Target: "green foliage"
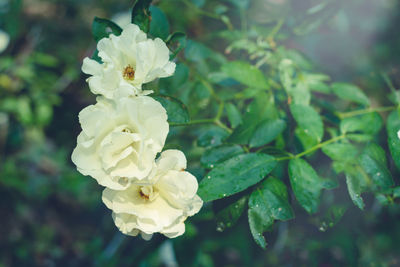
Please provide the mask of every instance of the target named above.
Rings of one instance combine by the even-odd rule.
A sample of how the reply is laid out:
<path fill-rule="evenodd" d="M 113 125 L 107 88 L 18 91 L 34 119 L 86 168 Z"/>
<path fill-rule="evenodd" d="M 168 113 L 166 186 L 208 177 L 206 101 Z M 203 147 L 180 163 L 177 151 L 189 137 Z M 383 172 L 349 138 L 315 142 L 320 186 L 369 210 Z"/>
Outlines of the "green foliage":
<path fill-rule="evenodd" d="M 218 212 L 216 214 L 217 227 L 217 231 L 221 232 L 235 225 L 247 206 L 248 197 L 247 196 L 243 196 Z"/>
<path fill-rule="evenodd" d="M 342 133 L 357 132 L 365 133 L 368 134 L 373 135 L 379 132 L 383 126 L 383 122 L 381 117 L 378 113 L 375 112 L 353 117 L 349 117 L 342 120 L 340 124 L 340 129 Z"/>
<path fill-rule="evenodd" d="M 150 7 L 152 0 L 134 0 L 132 9 L 131 22 L 139 26 L 141 30 L 147 33 L 150 29 L 151 16 Z M 162 15 L 158 14 L 157 15 L 159 20 Z"/>
<path fill-rule="evenodd" d="M 96 41 L 97 42 L 104 38 L 108 37 L 111 33 L 117 36 L 121 34 L 122 30 L 118 25 L 111 21 L 107 19 L 95 17 L 92 24 L 92 32 L 93 36 Z"/>
<path fill-rule="evenodd" d="M 321 142 L 323 135 L 323 124 L 322 120 L 320 116 L 312 107 L 303 105 L 293 104 L 290 107 L 291 112 L 296 121 L 301 129 L 303 129 L 306 134 L 312 136 L 316 141 Z"/>
<path fill-rule="evenodd" d="M 371 104 L 368 98 L 358 87 L 351 84 L 341 83 L 335 83 L 333 84 L 332 85 L 332 89 L 335 94 L 339 97 L 345 100 L 351 101 L 357 103 L 367 106 Z"/>
<path fill-rule="evenodd" d="M 228 159 L 234 156 L 244 153 L 244 150 L 238 145 L 219 145 L 221 146 L 217 146 L 205 151 L 200 160 L 201 164 L 206 168 L 213 168 L 215 164 L 219 163 Z"/>
<path fill-rule="evenodd" d="M 323 184 L 321 179 L 312 167 L 305 160 L 301 159 L 292 159 L 289 163 L 289 173 L 290 181 L 292 188 L 297 200 L 304 209 L 309 213 L 315 213 L 318 208 L 321 191 Z"/>
<path fill-rule="evenodd" d="M 397 167 L 400 168 L 400 139 L 397 134 L 400 129 L 400 119 L 399 110 L 398 112 L 397 110 L 392 112 L 389 116 L 387 120 L 387 126 L 388 144 L 392 157 Z"/>
<path fill-rule="evenodd" d="M 269 87 L 265 78 L 261 71 L 255 67 L 245 62 L 236 61 L 232 62 L 229 62 L 223 65 L 222 66 L 222 71 L 229 77 L 245 85 L 253 88 L 266 89 Z"/>
<path fill-rule="evenodd" d="M 262 146 L 271 142 L 276 139 L 278 135 L 282 133 L 285 129 L 286 128 L 286 124 L 285 120 L 277 119 L 272 121 L 268 120 L 262 122 L 258 125 L 251 138 L 249 144 L 250 147 L 257 147 Z"/>
<path fill-rule="evenodd" d="M 175 98 L 170 96 L 158 95 L 153 98 L 160 102 L 162 106 L 166 109 L 168 117 L 168 122 L 173 123 L 185 123 L 189 122 L 190 119 L 188 111 L 185 105 L 179 100 Z"/>
<path fill-rule="evenodd" d="M 155 6 L 150 6 L 149 11 L 151 15 L 151 21 L 150 25 L 149 34 L 155 37 L 162 38 L 160 39 L 166 40 L 169 35 L 170 31 L 170 26 L 168 20 L 166 16 L 163 12 L 162 10 Z"/>
<path fill-rule="evenodd" d="M 367 174 L 369 174 L 371 178 L 373 183 L 374 189 L 378 189 L 385 190 L 390 188 L 393 184 L 393 180 L 390 172 L 387 167 L 387 164 L 385 152 L 382 148 L 377 145 L 372 143 L 367 146 L 364 151 L 361 155 L 359 159 L 360 164 Z"/>
<path fill-rule="evenodd" d="M 204 201 L 210 201 L 226 197 L 244 190 L 260 181 L 268 175 L 272 171 L 276 164 L 274 158 L 266 154 L 243 154 L 231 158 L 215 166 L 203 179 L 200 183 L 198 193 L 203 200 Z"/>
<path fill-rule="evenodd" d="M 263 233 L 270 228 L 275 220 L 282 220 L 284 221 L 292 219 L 294 216 L 293 211 L 288 201 L 288 196 L 285 185 L 277 178 L 270 177 L 263 182 L 260 186 L 253 191 L 250 197 L 249 202 L 248 218 L 251 232 L 256 243 L 265 248 L 267 244 L 263 236 Z"/>
<path fill-rule="evenodd" d="M 231 266 L 370 266 L 390 266 L 400 261 L 396 248 L 400 241 L 399 200 L 400 140 L 397 133 L 400 129 L 398 74 L 399 49 L 396 40 L 397 27 L 387 32 L 381 32 L 396 16 L 397 4 L 378 1 L 307 1 L 299 0 L 271 1 L 210 0 L 160 1 L 134 0 L 131 20 L 152 37 L 164 39 L 171 52 L 169 57 L 178 65 L 173 76 L 146 84 L 146 88 L 157 92 L 153 96 L 167 111 L 170 124 L 169 146 L 183 150 L 188 160 L 188 170 L 199 179 L 199 194 L 206 202 L 199 214 L 185 220 L 185 236 L 165 241 L 156 235 L 148 242 L 120 235 L 110 220 L 103 220 L 104 208 L 98 200 L 101 193 L 95 181 L 79 174 L 69 160 L 79 126 L 76 117 L 81 108 L 96 101 L 82 86 L 84 77 L 80 73 L 79 66 L 92 41 L 121 33 L 121 27 L 108 19 L 94 18 L 91 37 L 88 22 L 95 13 L 108 18 L 129 7 L 115 1 L 90 2 L 63 1 L 40 1 L 36 7 L 20 1 L 6 1 L 0 5 L 0 28 L 10 34 L 11 44 L 0 55 L 0 190 L 3 198 L 0 206 L 5 234 L 0 236 L 0 262 L 12 266 L 42 265 L 48 262 L 54 265 L 155 266 L 168 265 L 163 257 L 174 255 L 179 266 L 217 266 L 223 264 Z M 366 52 L 362 41 L 377 34 L 381 37 L 369 40 Z M 383 24 L 374 13 L 375 9 L 386 16 Z M 266 254 L 256 247 L 266 248 L 267 243 L 271 244 Z M 95 51 L 94 58 L 100 60 Z"/>

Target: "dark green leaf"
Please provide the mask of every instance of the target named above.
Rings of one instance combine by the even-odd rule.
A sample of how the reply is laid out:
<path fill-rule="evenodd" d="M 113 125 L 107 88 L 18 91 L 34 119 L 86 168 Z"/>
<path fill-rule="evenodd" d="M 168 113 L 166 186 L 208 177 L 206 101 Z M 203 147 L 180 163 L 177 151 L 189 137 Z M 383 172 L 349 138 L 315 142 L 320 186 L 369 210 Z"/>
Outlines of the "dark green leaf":
<path fill-rule="evenodd" d="M 302 207 L 309 213 L 316 213 L 319 203 L 319 199 L 323 186 L 321 178 L 317 174 L 313 168 L 303 159 L 298 158 L 290 160 L 289 165 L 289 175 L 292 188 L 296 198 Z"/>
<path fill-rule="evenodd" d="M 207 168 L 212 168 L 217 165 L 217 164 L 230 158 L 237 155 L 244 153 L 244 151 L 242 147 L 238 145 L 222 145 L 220 146 L 214 147 L 210 149 L 206 150 L 202 156 L 200 161 L 203 166 Z"/>
<path fill-rule="evenodd" d="M 255 241 L 259 246 L 265 249 L 267 245 L 266 241 L 263 235 L 264 232 L 268 230 L 272 227 L 274 221 L 273 218 L 268 216 L 269 215 L 265 209 L 261 206 L 257 206 L 256 202 L 250 202 L 250 200 L 249 199 L 249 204 L 248 217 L 250 230 Z"/>
<path fill-rule="evenodd" d="M 292 114 L 299 126 L 301 128 L 308 134 L 312 136 L 319 142 L 322 140 L 323 134 L 323 124 L 322 120 L 320 116 L 313 108 L 309 106 L 292 104 L 290 108 Z"/>
<path fill-rule="evenodd" d="M 388 144 L 393 160 L 397 167 L 400 169 L 400 137 L 399 139 L 398 133 L 400 130 L 400 118 L 399 111 L 397 110 L 392 112 L 389 116 L 387 120 L 387 126 Z"/>
<path fill-rule="evenodd" d="M 104 38 L 108 37 L 111 34 L 118 36 L 121 34 L 122 30 L 118 25 L 111 21 L 110 20 L 101 18 L 95 17 L 92 24 L 92 32 L 93 36 L 96 41 L 97 42 Z"/>
<path fill-rule="evenodd" d="M 327 230 L 328 228 L 332 228 L 333 227 L 340 221 L 347 209 L 347 208 L 348 207 L 336 204 L 332 206 L 328 208 L 328 209 L 325 213 L 322 218 L 318 220 L 319 222 L 319 230 L 323 232 Z"/>
<path fill-rule="evenodd" d="M 335 143 L 324 146 L 321 150 L 333 160 L 342 161 L 347 161 L 345 162 L 351 161 L 355 161 L 357 158 L 358 151 L 356 147 L 349 143 Z"/>
<path fill-rule="evenodd" d="M 219 164 L 207 174 L 200 183 L 198 193 L 205 202 L 222 198 L 242 191 L 262 180 L 268 174 L 272 171 L 276 164 L 274 157 L 264 154 L 244 154 L 236 156 Z"/>
<path fill-rule="evenodd" d="M 383 125 L 383 122 L 381 117 L 378 113 L 374 112 L 375 113 L 371 113 L 353 117 L 349 117 L 342 120 L 340 124 L 340 129 L 342 133 L 355 132 L 361 132 L 369 134 L 375 134 L 379 132 Z"/>
<path fill-rule="evenodd" d="M 150 9 L 151 15 L 151 20 L 149 33 L 154 37 L 158 37 L 164 40 L 168 37 L 170 30 L 170 26 L 167 18 L 163 11 L 158 8 L 158 7 L 154 6 L 150 6 L 149 11 Z"/>
<path fill-rule="evenodd" d="M 197 142 L 198 146 L 204 147 L 215 146 L 221 145 L 223 142 L 223 140 L 227 138 L 229 134 L 225 129 L 213 125 L 202 130 L 202 132 L 199 136 Z"/>
<path fill-rule="evenodd" d="M 139 26 L 141 30 L 145 32 L 145 33 L 149 32 L 151 19 L 150 6 L 152 0 L 134 0 L 132 9 L 132 13 L 131 22 Z"/>
<path fill-rule="evenodd" d="M 234 128 L 243 122 L 242 121 L 241 115 L 236 106 L 231 103 L 229 103 L 225 106 L 227 113 L 227 114 L 231 127 Z"/>
<path fill-rule="evenodd" d="M 249 199 L 249 224 L 251 232 L 257 244 L 258 244 L 265 249 L 266 243 L 263 234 L 273 223 L 274 219 L 286 221 L 292 219 L 294 215 L 293 211 L 288 201 L 288 197 L 286 185 L 276 178 L 270 177 L 263 182 L 259 187 L 254 190 Z"/>
<path fill-rule="evenodd" d="M 368 98 L 363 92 L 361 89 L 354 85 L 345 83 L 335 83 L 331 85 L 333 91 L 336 95 L 342 99 L 368 106 L 370 105 L 370 102 Z"/>
<path fill-rule="evenodd" d="M 354 204 L 362 210 L 365 206 L 363 200 L 361 196 L 361 194 L 367 190 L 367 186 L 368 182 L 367 177 L 365 177 L 363 173 L 359 172 L 355 172 L 353 173 L 346 173 L 346 181 L 349 194 Z"/>
<path fill-rule="evenodd" d="M 299 140 L 302 145 L 304 150 L 307 150 L 314 146 L 318 144 L 318 142 L 315 137 L 315 136 L 309 134 L 309 132 L 305 132 L 302 128 L 297 127 L 295 130 L 295 134 L 296 136 Z"/>
<path fill-rule="evenodd" d="M 220 211 L 216 214 L 217 227 L 217 231 L 223 231 L 227 228 L 229 228 L 236 224 L 237 220 L 239 219 L 243 212 L 246 206 L 247 202 L 248 196 L 243 196 L 238 200 L 229 205 L 225 208 Z"/>
<path fill-rule="evenodd" d="M 169 47 L 172 47 L 176 43 L 175 48 L 172 52 L 170 58 L 170 60 L 174 59 L 180 51 L 186 47 L 187 39 L 186 34 L 182 32 L 174 32 L 167 37 L 166 42 Z"/>
<path fill-rule="evenodd" d="M 186 123 L 190 120 L 188 111 L 186 106 L 179 100 L 170 96 L 169 96 L 160 95 L 152 97 L 156 100 L 160 102 L 162 106 L 166 109 L 168 117 L 168 121 L 171 123 Z"/>
<path fill-rule="evenodd" d="M 383 190 L 388 189 L 393 185 L 393 179 L 390 172 L 387 167 L 387 164 L 385 152 L 382 148 L 375 144 L 368 145 L 359 159 L 360 164 L 367 174 L 369 174 L 374 184 L 374 189 L 379 189 Z"/>
<path fill-rule="evenodd" d="M 250 147 L 257 147 L 262 146 L 269 143 L 274 140 L 277 136 L 283 132 L 286 127 L 286 123 L 284 120 L 278 119 L 276 120 L 270 121 L 272 120 L 267 120 L 263 122 L 260 123 L 257 127 L 249 142 Z"/>
<path fill-rule="evenodd" d="M 222 66 L 222 71 L 228 75 L 228 76 L 237 81 L 252 88 L 260 88 L 265 89 L 269 88 L 268 84 L 263 73 L 259 69 L 252 65 L 246 62 L 237 61 L 233 61 L 227 63 Z"/>
<path fill-rule="evenodd" d="M 261 121 L 271 117 L 276 113 L 276 109 L 273 102 L 269 96 L 264 93 L 259 93 L 255 98 L 251 104 L 247 108 L 241 124 L 237 127 L 235 129 L 231 135 L 226 141 L 239 144 L 248 144 L 257 126 Z"/>

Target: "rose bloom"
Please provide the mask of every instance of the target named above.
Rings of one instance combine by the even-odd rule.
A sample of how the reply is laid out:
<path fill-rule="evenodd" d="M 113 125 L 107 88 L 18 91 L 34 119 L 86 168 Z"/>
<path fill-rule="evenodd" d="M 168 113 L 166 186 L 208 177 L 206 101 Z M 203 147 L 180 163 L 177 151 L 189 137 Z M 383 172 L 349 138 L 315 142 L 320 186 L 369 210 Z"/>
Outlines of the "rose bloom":
<path fill-rule="evenodd" d="M 10 39 L 9 35 L 5 32 L 1 30 L 0 31 L 0 53 L 4 51 L 7 47 L 9 43 Z"/>
<path fill-rule="evenodd" d="M 107 187 L 103 192 L 103 201 L 107 207 L 113 211 L 113 218 L 116 225 L 122 233 L 134 236 L 141 234 L 143 238 L 147 240 L 151 238 L 152 234 L 158 232 L 170 238 L 173 238 L 183 234 L 185 230 L 185 226 L 184 222 L 188 216 L 196 214 L 200 209 L 203 203 L 199 196 L 196 194 L 198 187 L 197 179 L 188 172 L 183 170 L 186 168 L 186 159 L 183 153 L 178 150 L 165 150 L 156 161 L 156 165 L 149 177 L 141 183 L 139 182 L 133 184 L 125 190 L 121 191 L 113 190 Z"/>
<path fill-rule="evenodd" d="M 88 58 L 84 58 L 82 69 L 83 72 L 92 76 L 87 79 L 91 91 L 95 94 L 100 94 L 110 99 L 123 96 L 147 94 L 152 91 L 146 91 L 142 92 L 142 84 L 147 83 L 159 78 L 171 76 L 175 70 L 175 63 L 169 61 L 169 50 L 166 45 L 161 39 L 157 38 L 153 40 L 147 38 L 146 34 L 140 30 L 138 26 L 133 24 L 129 24 L 124 27 L 120 36 L 116 36 L 111 34 L 109 38 L 104 38 L 99 41 L 97 47 L 101 60 L 102 58 L 103 64 Z"/>
<path fill-rule="evenodd" d="M 143 179 L 148 176 L 153 167 L 156 154 L 162 151 L 169 129 L 166 111 L 159 102 L 148 96 L 122 98 L 112 101 L 99 96 L 97 104 L 89 106 L 82 110 L 79 115 L 79 120 L 82 127 L 82 131 L 77 138 L 77 145 L 72 154 L 72 160 L 82 174 L 91 176 L 103 186 L 118 190 L 128 187 L 132 181 Z"/>

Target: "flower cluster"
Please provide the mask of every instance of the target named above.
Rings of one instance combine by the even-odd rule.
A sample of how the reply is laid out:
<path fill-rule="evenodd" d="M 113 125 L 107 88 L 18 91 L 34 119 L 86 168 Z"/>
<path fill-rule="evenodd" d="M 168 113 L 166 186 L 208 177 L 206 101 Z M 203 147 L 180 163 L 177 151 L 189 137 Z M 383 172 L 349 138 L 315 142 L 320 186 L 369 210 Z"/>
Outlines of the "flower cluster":
<path fill-rule="evenodd" d="M 82 69 L 84 73 L 91 75 L 87 80 L 92 93 L 98 94 L 97 103 L 84 108 L 78 115 L 82 130 L 77 139 L 77 145 L 72 154 L 72 160 L 82 174 L 89 175 L 105 188 L 102 199 L 106 206 L 111 209 L 115 225 L 125 234 L 136 236 L 140 233 L 144 239 L 150 239 L 153 233 L 159 232 L 171 238 L 181 235 L 185 232 L 184 220 L 199 211 L 203 203 L 196 194 L 198 187 L 197 179 L 186 170 L 186 159 L 184 154 L 177 150 L 165 150 L 156 158 L 162 150 L 169 130 L 166 111 L 159 102 L 147 95 L 152 92 L 142 90 L 142 85 L 155 79 L 173 75 L 176 65 L 169 61 L 169 49 L 161 39 L 148 39 L 145 33 L 132 23 L 124 27 L 120 36 L 111 35 L 99 41 L 97 47 L 102 63 L 88 58 L 84 59 Z"/>

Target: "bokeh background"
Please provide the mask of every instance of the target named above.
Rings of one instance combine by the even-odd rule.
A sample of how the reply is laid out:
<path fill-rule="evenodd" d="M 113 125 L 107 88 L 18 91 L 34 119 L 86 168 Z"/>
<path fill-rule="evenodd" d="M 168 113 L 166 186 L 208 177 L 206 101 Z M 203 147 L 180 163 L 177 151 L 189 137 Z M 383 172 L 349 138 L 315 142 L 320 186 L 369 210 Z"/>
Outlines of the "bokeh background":
<path fill-rule="evenodd" d="M 171 240 L 156 236 L 149 242 L 121 235 L 114 225 L 110 213 L 101 202 L 101 187 L 92 179 L 78 173 L 70 159 L 80 128 L 77 117 L 80 110 L 95 101 L 80 70 L 82 59 L 92 54 L 96 44 L 91 35 L 91 24 L 94 16 L 113 19 L 123 24 L 129 17 L 130 1 L 102 0 L 0 0 L 0 29 L 10 37 L 7 47 L 0 55 L 0 266 L 236 266 L 400 266 L 400 207 L 398 203 L 384 207 L 374 198 L 366 198 L 367 206 L 364 212 L 350 204 L 345 187 L 334 192 L 344 199 L 343 204 L 321 208 L 321 212 L 311 217 L 297 208 L 295 221 L 277 223 L 267 237 L 269 244 L 265 251 L 256 246 L 250 235 L 246 216 L 242 216 L 236 226 L 223 232 L 217 231 L 211 207 L 205 207 L 200 214 L 189 220 L 184 236 Z M 318 71 L 329 74 L 334 81 L 356 82 L 375 102 L 388 103 L 383 88 L 400 85 L 400 37 L 398 30 L 400 19 L 400 6 L 397 0 L 337 0 L 332 1 L 312 0 L 162 0 L 152 2 L 166 14 L 172 30 L 186 32 L 191 43 L 178 58 L 198 63 L 205 52 L 209 53 L 203 64 L 215 64 L 209 49 L 230 58 L 226 47 L 230 44 L 217 36 L 227 25 L 212 16 L 228 15 L 234 28 L 255 27 L 260 30 L 273 26 L 276 20 L 285 18 L 282 41 L 276 40 L 279 44 L 299 50 L 315 65 Z M 200 89 L 187 88 L 177 79 L 169 78 L 159 84 L 163 90 L 181 98 L 185 103 L 194 97 L 198 106 L 188 106 L 192 116 L 199 115 L 206 106 L 208 95 Z M 172 129 L 167 143 L 176 144 L 188 154 L 189 168 L 200 180 L 203 174 L 198 162 L 202 151 L 194 140 L 200 134 L 194 130 L 179 140 L 180 129 Z M 328 204 L 333 193 L 325 192 L 323 201 Z"/>

